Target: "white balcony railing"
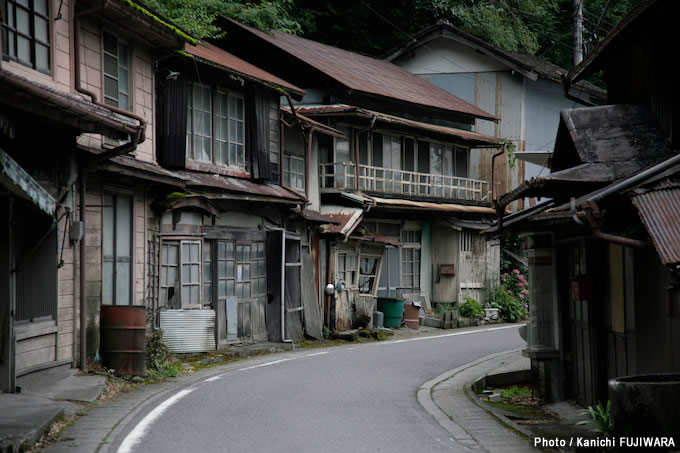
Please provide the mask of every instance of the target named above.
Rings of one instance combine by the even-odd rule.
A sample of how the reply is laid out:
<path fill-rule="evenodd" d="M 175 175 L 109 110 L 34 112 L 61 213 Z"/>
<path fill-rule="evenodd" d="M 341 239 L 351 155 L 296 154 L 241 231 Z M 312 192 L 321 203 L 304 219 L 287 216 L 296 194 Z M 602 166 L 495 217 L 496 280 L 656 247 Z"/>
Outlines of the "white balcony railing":
<path fill-rule="evenodd" d="M 384 168 L 365 165 L 359 165 L 359 174 L 360 190 L 415 198 L 419 197 L 473 201 L 489 201 L 490 191 L 490 182 L 454 176 L 447 176 Z M 355 164 L 351 162 L 320 164 L 320 187 L 323 192 L 330 189 L 349 190 L 357 190 Z"/>

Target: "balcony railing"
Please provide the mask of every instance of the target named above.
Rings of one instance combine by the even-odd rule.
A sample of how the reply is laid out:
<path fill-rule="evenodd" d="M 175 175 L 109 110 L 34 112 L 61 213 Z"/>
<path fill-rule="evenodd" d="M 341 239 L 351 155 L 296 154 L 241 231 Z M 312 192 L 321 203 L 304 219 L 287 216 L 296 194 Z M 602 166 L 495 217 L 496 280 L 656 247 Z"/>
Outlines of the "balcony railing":
<path fill-rule="evenodd" d="M 372 192 L 416 198 L 420 197 L 442 199 L 448 199 L 472 201 L 489 201 L 490 191 L 490 182 L 454 176 L 447 176 L 384 168 L 365 165 L 359 165 L 359 172 L 360 191 Z M 320 187 L 323 192 L 330 189 L 347 190 L 357 190 L 355 164 L 351 162 L 320 164 Z"/>

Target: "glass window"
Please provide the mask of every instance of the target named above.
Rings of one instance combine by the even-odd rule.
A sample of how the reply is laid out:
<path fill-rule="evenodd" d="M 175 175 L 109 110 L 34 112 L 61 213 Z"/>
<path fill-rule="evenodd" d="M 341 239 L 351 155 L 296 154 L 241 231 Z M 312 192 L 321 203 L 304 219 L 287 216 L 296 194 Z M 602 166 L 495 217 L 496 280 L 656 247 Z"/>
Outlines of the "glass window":
<path fill-rule="evenodd" d="M 104 90 L 104 96 L 105 102 L 109 105 L 115 106 L 125 110 L 130 110 L 130 75 L 129 51 L 128 46 L 113 35 L 105 32 L 103 34 L 103 54 Z"/>
<path fill-rule="evenodd" d="M 284 157 L 284 184 L 289 187 L 299 192 L 304 193 L 305 187 L 305 162 L 304 158 L 289 155 L 285 154 Z"/>
<path fill-rule="evenodd" d="M 356 288 L 357 265 L 358 255 L 353 253 L 338 252 L 337 256 L 336 273 L 336 282 L 344 282 L 346 288 Z"/>
<path fill-rule="evenodd" d="M 133 228 L 132 197 L 109 194 L 104 194 L 102 234 L 103 264 L 102 287 L 102 303 L 108 305 L 131 305 L 132 279 L 132 234 Z"/>
<path fill-rule="evenodd" d="M 374 292 L 376 277 L 378 271 L 379 257 L 361 257 L 359 277 L 359 292 L 371 294 Z"/>
<path fill-rule="evenodd" d="M 0 3 L 2 10 L 0 16 L 5 19 L 2 25 L 2 53 L 4 57 L 45 73 L 50 73 L 50 36 L 48 4 L 47 0 L 5 0 Z"/>
<path fill-rule="evenodd" d="M 202 278 L 202 266 L 207 261 L 209 268 L 211 261 L 205 254 L 201 254 L 201 241 L 187 240 L 183 241 L 164 241 L 161 250 L 160 289 L 160 305 L 165 307 L 189 309 L 194 308 L 201 308 L 201 283 L 211 283 Z"/>
<path fill-rule="evenodd" d="M 187 129 L 187 138 L 186 145 L 188 158 L 197 161 L 245 169 L 245 102 L 242 96 L 220 89 L 192 82 L 188 106 Z"/>

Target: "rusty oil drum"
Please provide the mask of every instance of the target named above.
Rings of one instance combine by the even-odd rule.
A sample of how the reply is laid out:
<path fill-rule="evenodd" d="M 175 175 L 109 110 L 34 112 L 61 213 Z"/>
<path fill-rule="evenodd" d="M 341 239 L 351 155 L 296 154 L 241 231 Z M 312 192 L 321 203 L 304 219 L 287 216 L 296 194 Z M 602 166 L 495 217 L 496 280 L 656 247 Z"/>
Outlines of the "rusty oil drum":
<path fill-rule="evenodd" d="M 145 374 L 144 364 L 145 360 L 144 350 L 145 344 L 145 306 L 118 306 L 102 305 L 100 321 L 101 326 L 100 333 L 102 357 L 102 364 L 107 369 L 113 369 L 115 374 L 122 375 L 136 375 L 141 376 Z"/>

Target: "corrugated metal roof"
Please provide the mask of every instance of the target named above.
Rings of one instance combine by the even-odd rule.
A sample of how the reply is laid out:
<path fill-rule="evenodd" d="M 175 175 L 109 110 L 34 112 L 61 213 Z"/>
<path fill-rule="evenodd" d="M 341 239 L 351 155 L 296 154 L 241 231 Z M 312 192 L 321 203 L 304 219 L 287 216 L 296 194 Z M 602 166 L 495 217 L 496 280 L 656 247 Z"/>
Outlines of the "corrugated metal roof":
<path fill-rule="evenodd" d="M 205 187 L 219 189 L 229 192 L 238 194 L 237 199 L 257 201 L 258 198 L 278 199 L 284 201 L 295 203 L 300 203 L 304 201 L 304 197 L 296 193 L 281 186 L 272 184 L 260 184 L 247 179 L 244 179 L 222 175 L 182 170 L 174 172 L 187 179 L 186 185 L 189 187 L 201 188 Z M 207 196 L 213 195 L 211 194 L 204 194 Z"/>
<path fill-rule="evenodd" d="M 422 210 L 465 213 L 488 214 L 495 214 L 496 212 L 493 208 L 489 207 L 442 203 L 424 202 L 400 199 L 391 199 L 375 197 L 372 197 L 376 204 L 375 204 L 374 208 L 386 207 L 397 208 L 407 208 L 415 210 Z"/>
<path fill-rule="evenodd" d="M 271 85 L 283 89 L 291 94 L 300 95 L 306 94 L 304 90 L 290 83 L 219 48 L 211 44 L 204 44 L 196 46 L 188 44 L 185 47 L 185 51 L 200 61 L 218 66 L 224 70 L 265 85 Z"/>
<path fill-rule="evenodd" d="M 455 137 L 471 144 L 479 146 L 488 145 L 495 147 L 501 146 L 501 139 L 455 128 L 436 125 L 413 120 L 355 106 L 343 104 L 333 104 L 331 105 L 302 105 L 296 106 L 296 110 L 303 114 L 312 116 L 317 115 L 329 116 L 340 115 L 348 115 L 367 118 L 371 118 L 375 117 L 377 122 L 406 127 L 412 129 L 451 137 Z"/>
<path fill-rule="evenodd" d="M 675 265 L 680 264 L 680 182 L 665 180 L 650 188 L 632 190 L 632 201 L 647 231 L 651 238 L 661 260 L 666 265 Z"/>
<path fill-rule="evenodd" d="M 363 209 L 334 205 L 322 205 L 320 213 L 331 218 L 338 224 L 327 224 L 322 226 L 321 229 L 323 233 L 332 234 L 341 234 L 346 237 L 358 226 L 362 219 L 364 213 Z"/>
<path fill-rule="evenodd" d="M 231 24 L 301 60 L 349 89 L 429 107 L 433 107 L 449 111 L 484 119 L 497 120 L 495 116 L 439 88 L 433 84 L 387 61 L 369 57 L 289 34 L 273 30 L 268 33 L 244 25 L 231 19 L 225 18 Z"/>
<path fill-rule="evenodd" d="M 389 237 L 378 233 L 368 232 L 360 235 L 354 234 L 350 235 L 348 239 L 369 242 L 371 242 L 388 245 L 395 247 L 398 247 L 402 245 L 398 240 Z"/>

